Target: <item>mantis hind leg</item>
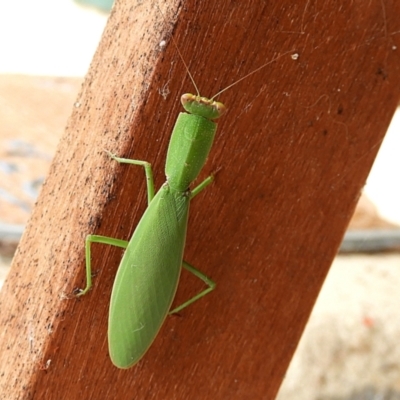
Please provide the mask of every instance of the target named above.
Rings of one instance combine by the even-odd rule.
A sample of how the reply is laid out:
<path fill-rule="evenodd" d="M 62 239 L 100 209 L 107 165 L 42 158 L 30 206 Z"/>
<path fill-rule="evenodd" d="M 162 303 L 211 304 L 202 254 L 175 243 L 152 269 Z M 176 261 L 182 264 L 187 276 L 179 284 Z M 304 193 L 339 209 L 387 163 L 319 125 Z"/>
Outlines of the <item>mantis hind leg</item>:
<path fill-rule="evenodd" d="M 128 244 L 128 241 L 121 240 L 108 237 L 104 236 L 94 235 L 88 235 L 86 238 L 85 250 L 86 258 L 86 285 L 85 289 L 79 289 L 77 296 L 83 296 L 91 289 L 92 283 L 91 260 L 91 243 L 99 243 L 111 245 L 123 248 L 126 248 Z M 109 151 L 105 151 L 111 158 L 120 163 L 139 165 L 144 167 L 146 178 L 147 188 L 148 202 L 149 205 L 154 197 L 154 184 L 153 173 L 152 169 L 151 164 L 145 161 L 135 160 L 117 157 Z"/>
<path fill-rule="evenodd" d="M 184 268 L 203 281 L 209 287 L 204 290 L 190 299 L 179 306 L 170 311 L 169 314 L 173 314 L 178 312 L 195 302 L 201 298 L 215 289 L 216 283 L 200 271 L 188 263 L 184 261 L 182 263 L 183 268 Z M 200 193 L 209 185 L 214 181 L 214 175 L 211 175 L 203 181 L 191 191 L 191 200 Z"/>
<path fill-rule="evenodd" d="M 209 288 L 207 288 L 179 306 L 170 311 L 169 314 L 177 313 L 188 306 L 201 298 L 215 289 L 216 283 L 200 271 L 191 265 L 184 261 L 183 260 L 182 266 L 187 270 L 207 284 Z"/>
<path fill-rule="evenodd" d="M 129 242 L 124 240 L 117 239 L 104 236 L 94 235 L 87 235 L 85 244 L 86 266 L 86 287 L 83 289 L 79 289 L 77 296 L 82 296 L 86 294 L 90 290 L 92 286 L 92 281 L 91 260 L 91 243 L 98 243 L 110 245 L 123 248 L 126 248 Z"/>

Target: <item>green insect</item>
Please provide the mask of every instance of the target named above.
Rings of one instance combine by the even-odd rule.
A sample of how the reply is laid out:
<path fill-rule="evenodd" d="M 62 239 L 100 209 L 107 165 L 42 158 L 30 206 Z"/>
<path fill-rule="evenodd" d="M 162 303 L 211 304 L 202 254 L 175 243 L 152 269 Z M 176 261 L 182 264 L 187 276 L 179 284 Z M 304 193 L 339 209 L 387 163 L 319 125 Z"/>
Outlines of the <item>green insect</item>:
<path fill-rule="evenodd" d="M 122 368 L 129 368 L 139 361 L 153 342 L 167 315 L 181 310 L 214 289 L 215 283 L 195 268 L 182 261 L 185 241 L 190 200 L 212 182 L 213 176 L 208 177 L 193 190 L 189 190 L 190 183 L 195 180 L 205 163 L 213 141 L 217 126 L 213 121 L 225 112 L 225 106 L 221 103 L 186 93 L 181 100 L 187 113 L 180 113 L 174 128 L 168 150 L 165 172 L 168 178 L 155 196 L 151 165 L 144 161 L 124 159 L 110 155 L 118 162 L 144 166 L 147 180 L 148 207 L 141 219 L 130 241 L 126 241 L 95 235 L 89 235 L 86 240 L 87 286 L 79 295 L 85 295 L 91 286 L 90 243 L 101 243 L 121 247 L 126 249 L 118 270 L 112 291 L 109 315 L 108 334 L 110 357 L 115 366 Z M 170 309 L 178 284 L 182 264 L 187 269 L 205 282 L 209 287 L 171 312 Z"/>
<path fill-rule="evenodd" d="M 187 113 L 180 113 L 173 130 L 168 149 L 165 171 L 167 179 L 155 196 L 151 164 L 145 161 L 120 158 L 108 153 L 116 162 L 144 166 L 147 183 L 148 206 L 130 240 L 126 241 L 97 235 L 88 235 L 86 239 L 86 288 L 80 291 L 78 297 L 86 294 L 92 286 L 91 275 L 91 243 L 108 244 L 126 249 L 115 278 L 111 296 L 108 326 L 108 339 L 110 356 L 114 365 L 119 368 L 130 368 L 142 358 L 156 337 L 167 315 L 181 310 L 215 289 L 215 282 L 187 263 L 183 259 L 190 201 L 208 186 L 214 179 L 212 174 L 191 191 L 190 184 L 197 178 L 205 163 L 212 146 L 217 127 L 215 120 L 225 113 L 227 107 L 213 99 L 221 93 L 289 52 L 284 53 L 253 71 L 218 93 L 210 99 L 200 96 L 198 89 L 178 49 L 179 53 L 198 94 L 184 94 L 181 98 L 182 104 Z M 175 309 L 170 310 L 177 288 L 182 266 L 207 284 L 207 288 Z"/>

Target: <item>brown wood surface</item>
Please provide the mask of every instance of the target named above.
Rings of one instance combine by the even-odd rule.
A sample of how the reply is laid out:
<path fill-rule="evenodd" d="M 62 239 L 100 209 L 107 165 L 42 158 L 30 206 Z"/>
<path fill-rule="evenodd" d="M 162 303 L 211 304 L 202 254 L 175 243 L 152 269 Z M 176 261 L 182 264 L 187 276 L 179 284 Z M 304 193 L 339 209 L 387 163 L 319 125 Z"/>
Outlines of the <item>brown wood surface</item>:
<path fill-rule="evenodd" d="M 376 154 L 399 99 L 400 83 L 400 2 L 383 0 L 342 2 L 292 1 L 162 1 L 165 21 L 152 1 L 120 1 L 116 4 L 55 157 L 50 172 L 18 250 L 0 299 L 1 325 L 0 337 L 1 399 L 273 399 L 277 391 L 356 204 Z M 217 281 L 217 290 L 182 312 L 180 317 L 169 317 L 149 352 L 135 368 L 121 371 L 112 366 L 108 354 L 106 332 L 108 305 L 112 284 L 122 251 L 108 246 L 94 246 L 94 288 L 84 299 L 67 298 L 74 288 L 84 286 L 84 238 L 89 232 L 128 239 L 146 206 L 144 173 L 140 167 L 118 165 L 107 157 L 103 150 L 152 162 L 158 187 L 164 180 L 163 165 L 171 130 L 180 108 L 179 95 L 194 89 L 169 37 L 172 33 L 204 96 L 212 94 L 276 56 L 288 53 L 219 97 L 230 110 L 221 120 L 215 144 L 201 178 L 221 167 L 214 184 L 192 203 L 185 258 Z M 175 301 L 176 305 L 201 289 L 203 285 L 184 271 Z"/>

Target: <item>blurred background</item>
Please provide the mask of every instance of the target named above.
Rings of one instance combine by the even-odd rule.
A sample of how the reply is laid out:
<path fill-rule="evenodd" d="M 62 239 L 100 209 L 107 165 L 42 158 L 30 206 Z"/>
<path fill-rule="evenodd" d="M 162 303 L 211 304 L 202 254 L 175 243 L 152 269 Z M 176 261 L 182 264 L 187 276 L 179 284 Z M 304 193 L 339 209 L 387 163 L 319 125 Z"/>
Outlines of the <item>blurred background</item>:
<path fill-rule="evenodd" d="M 279 400 L 307 400 L 372 399 L 389 400 L 400 399 L 400 347 L 397 342 L 400 334 L 400 190 L 397 181 L 400 170 L 400 159 L 397 155 L 400 149 L 400 112 L 396 112 L 371 173 L 339 254 L 333 264 L 278 396 Z M 0 17 L 0 286 L 5 279 L 13 254 L 46 175 L 57 145 L 106 23 L 113 2 L 109 0 L 35 0 L 14 0 L 3 2 Z"/>

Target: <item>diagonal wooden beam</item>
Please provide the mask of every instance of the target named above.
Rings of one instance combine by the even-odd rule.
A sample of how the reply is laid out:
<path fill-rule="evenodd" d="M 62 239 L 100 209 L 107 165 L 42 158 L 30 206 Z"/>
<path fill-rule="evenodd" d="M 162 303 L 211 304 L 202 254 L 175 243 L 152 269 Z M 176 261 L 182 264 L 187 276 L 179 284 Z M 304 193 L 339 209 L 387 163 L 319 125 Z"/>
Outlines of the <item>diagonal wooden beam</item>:
<path fill-rule="evenodd" d="M 193 1 L 163 1 L 164 20 L 153 1 L 120 1 L 116 3 L 54 159 L 51 170 L 14 259 L 13 266 L 0 296 L 0 338 L 1 392 L 5 398 L 70 399 L 191 399 L 195 398 L 244 399 L 274 398 L 344 233 L 400 96 L 400 2 L 373 0 L 359 8 L 357 3 L 283 1 L 279 2 Z M 104 148 L 121 156 L 147 160 L 153 164 L 158 185 L 164 181 L 163 165 L 171 129 L 180 109 L 179 98 L 182 93 L 194 90 L 172 41 L 172 34 L 203 95 L 209 96 L 277 56 L 288 53 L 220 96 L 230 110 L 220 121 L 219 132 L 202 178 L 221 167 L 214 185 L 192 204 L 185 258 L 217 281 L 217 290 L 175 317 L 168 318 L 153 346 L 137 366 L 127 371 L 114 368 L 107 354 L 106 323 L 111 286 L 122 251 L 94 245 L 93 266 L 97 271 L 92 292 L 82 299 L 68 298 L 75 288 L 84 286 L 84 239 L 88 232 L 128 239 L 146 207 L 145 185 L 142 169 L 118 165 L 106 156 Z M 183 272 L 175 305 L 197 292 L 201 284 Z"/>

